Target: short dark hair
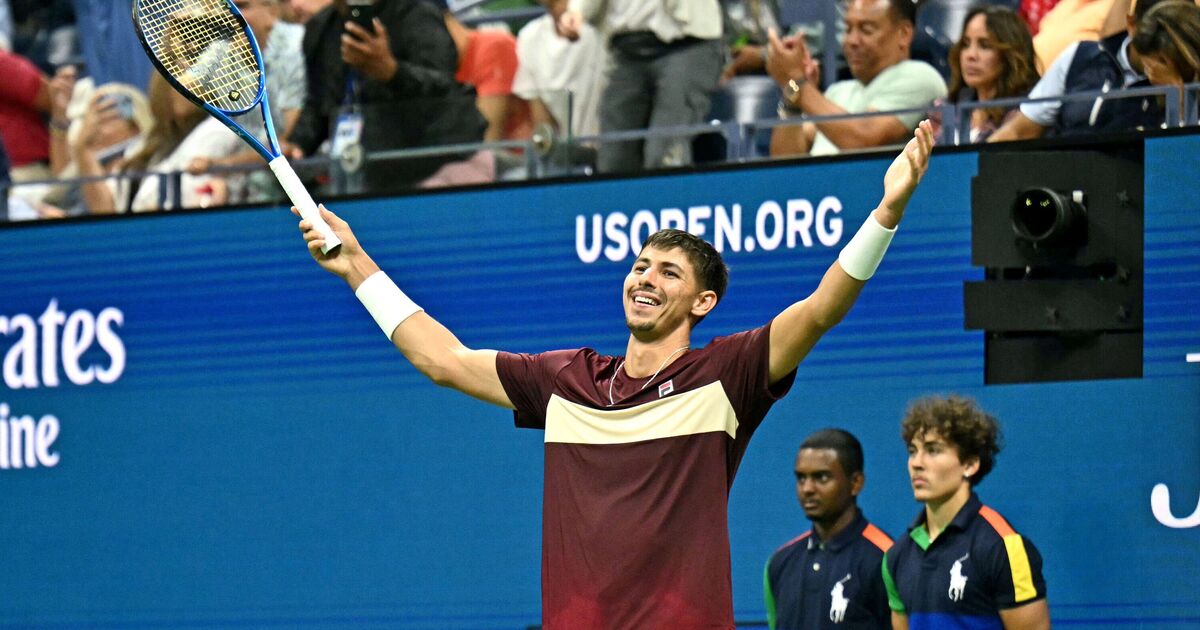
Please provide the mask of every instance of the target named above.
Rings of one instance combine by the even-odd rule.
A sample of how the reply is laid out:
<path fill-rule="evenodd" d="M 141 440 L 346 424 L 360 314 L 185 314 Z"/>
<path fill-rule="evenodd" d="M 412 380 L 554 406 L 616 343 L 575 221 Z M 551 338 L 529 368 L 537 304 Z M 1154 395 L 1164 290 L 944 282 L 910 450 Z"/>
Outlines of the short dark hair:
<path fill-rule="evenodd" d="M 698 277 L 703 290 L 711 290 L 715 292 L 719 303 L 725 294 L 728 284 L 729 272 L 719 253 L 711 244 L 692 234 L 678 229 L 667 228 L 658 231 L 647 237 L 642 245 L 642 249 L 652 246 L 662 250 L 680 249 L 684 252 Z"/>
<path fill-rule="evenodd" d="M 905 445 L 909 445 L 916 436 L 923 435 L 930 430 L 934 431 L 954 448 L 962 462 L 974 459 L 979 460 L 979 470 L 968 479 L 972 486 L 978 485 L 993 468 L 996 457 L 1002 448 L 1000 427 L 995 417 L 982 410 L 973 399 L 956 395 L 944 396 L 930 396 L 918 399 L 910 405 L 901 424 L 901 436 Z"/>
<path fill-rule="evenodd" d="M 919 0 L 888 0 L 890 7 L 889 11 L 893 19 L 897 22 L 902 22 L 906 21 L 914 25 L 915 23 Z"/>
<path fill-rule="evenodd" d="M 801 445 L 799 450 L 811 449 L 818 450 L 833 450 L 836 454 L 844 473 L 848 476 L 864 471 L 864 458 L 861 444 L 857 438 L 847 431 L 837 428 L 825 428 L 810 434 Z"/>

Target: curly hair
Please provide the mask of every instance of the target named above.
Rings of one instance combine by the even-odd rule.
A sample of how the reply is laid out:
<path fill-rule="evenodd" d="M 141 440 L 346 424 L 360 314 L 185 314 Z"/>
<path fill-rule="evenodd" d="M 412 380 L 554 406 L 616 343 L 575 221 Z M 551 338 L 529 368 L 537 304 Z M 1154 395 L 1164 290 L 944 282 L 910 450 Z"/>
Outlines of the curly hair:
<path fill-rule="evenodd" d="M 966 86 L 962 75 L 961 54 L 966 45 L 966 26 L 978 15 L 984 15 L 986 28 L 1000 59 L 1001 69 L 997 81 L 995 98 L 999 99 L 1026 95 L 1039 80 L 1037 61 L 1030 32 L 1027 26 L 1015 12 L 1005 6 L 985 5 L 970 10 L 963 22 L 963 34 L 952 47 L 948 59 L 952 70 L 948 92 L 950 102 L 958 102 L 962 91 Z M 1006 113 L 1005 108 L 990 108 L 984 111 L 993 123 L 999 124 Z"/>
<path fill-rule="evenodd" d="M 966 462 L 976 458 L 980 468 L 968 479 L 972 486 L 977 486 L 994 467 L 995 460 L 1002 447 L 1002 438 L 999 424 L 995 417 L 982 410 L 973 399 L 961 396 L 951 395 L 946 397 L 930 396 L 916 400 L 909 407 L 901 423 L 901 438 L 907 446 L 915 437 L 922 436 L 929 431 L 934 431 L 956 451 L 960 461 Z"/>

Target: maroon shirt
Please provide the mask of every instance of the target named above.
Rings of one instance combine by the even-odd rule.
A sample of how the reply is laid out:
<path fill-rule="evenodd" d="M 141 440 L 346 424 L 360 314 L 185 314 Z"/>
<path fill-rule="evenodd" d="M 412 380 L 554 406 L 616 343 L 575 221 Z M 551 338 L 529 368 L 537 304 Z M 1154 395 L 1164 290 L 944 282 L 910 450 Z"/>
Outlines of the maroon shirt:
<path fill-rule="evenodd" d="M 499 353 L 497 360 L 498 375 L 514 407 L 517 427 L 545 429 L 542 580 L 543 624 L 547 630 L 601 628 L 733 628 L 733 621 L 727 517 L 728 493 L 749 439 L 773 403 L 790 389 L 794 372 L 772 386 L 768 383 L 769 326 L 716 339 L 705 348 L 685 353 L 651 379 L 628 377 L 620 366 L 622 357 L 601 356 L 591 349 L 557 351 L 534 355 Z"/>
<path fill-rule="evenodd" d="M 0 107 L 0 136 L 14 168 L 49 160 L 49 134 L 40 112 L 36 109 L 35 102 L 42 87 L 42 75 L 34 64 L 21 56 L 0 50 Z"/>

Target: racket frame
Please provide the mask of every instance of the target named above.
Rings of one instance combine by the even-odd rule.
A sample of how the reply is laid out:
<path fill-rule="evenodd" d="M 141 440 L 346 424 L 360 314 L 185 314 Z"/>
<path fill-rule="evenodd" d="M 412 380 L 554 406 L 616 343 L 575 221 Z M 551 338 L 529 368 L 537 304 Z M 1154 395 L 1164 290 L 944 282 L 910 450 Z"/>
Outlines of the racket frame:
<path fill-rule="evenodd" d="M 342 242 L 321 218 L 315 204 L 281 152 L 275 127 L 272 119 L 266 85 L 266 71 L 260 48 L 250 26 L 232 0 L 222 0 L 233 16 L 247 39 L 258 66 L 258 88 L 255 97 L 244 109 L 233 111 L 223 110 L 201 100 L 190 90 L 185 87 L 166 69 L 153 50 L 144 33 L 139 20 L 139 1 L 134 0 L 132 7 L 132 18 L 135 32 L 149 59 L 161 76 L 179 93 L 222 123 L 254 149 L 268 164 L 295 205 L 303 211 L 304 218 L 310 220 L 323 235 L 325 242 L 322 252 L 327 253 Z M 264 145 L 258 138 L 248 132 L 230 117 L 247 113 L 257 106 L 260 111 L 267 135 L 268 145 Z"/>

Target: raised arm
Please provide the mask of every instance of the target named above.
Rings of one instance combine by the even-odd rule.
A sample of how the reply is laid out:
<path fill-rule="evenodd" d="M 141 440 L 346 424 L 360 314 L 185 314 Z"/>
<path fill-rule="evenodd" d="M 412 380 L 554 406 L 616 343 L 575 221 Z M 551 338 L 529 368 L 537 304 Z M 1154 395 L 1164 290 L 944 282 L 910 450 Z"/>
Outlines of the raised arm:
<path fill-rule="evenodd" d="M 474 350 L 466 347 L 446 328 L 410 301 L 381 270 L 362 248 L 347 223 L 321 205 L 321 215 L 342 241 L 342 245 L 327 255 L 322 253 L 323 239 L 308 221 L 301 221 L 299 226 L 311 254 L 321 267 L 346 281 L 393 343 L 418 370 L 438 385 L 458 390 L 481 400 L 512 409 L 512 405 L 500 381 L 496 369 L 496 350 Z"/>
<path fill-rule="evenodd" d="M 791 305 L 776 317 L 771 325 L 769 374 L 772 384 L 790 373 L 808 353 L 824 333 L 841 321 L 853 305 L 866 281 L 872 276 L 887 247 L 914 190 L 927 169 L 934 141 L 931 123 L 927 120 L 921 122 L 912 138 L 884 175 L 884 194 L 878 206 L 825 274 L 818 287 L 810 296 Z"/>

